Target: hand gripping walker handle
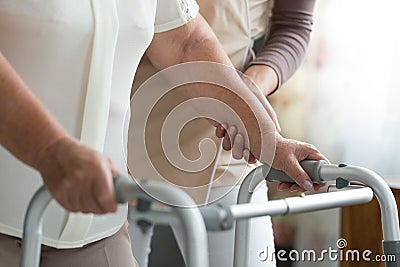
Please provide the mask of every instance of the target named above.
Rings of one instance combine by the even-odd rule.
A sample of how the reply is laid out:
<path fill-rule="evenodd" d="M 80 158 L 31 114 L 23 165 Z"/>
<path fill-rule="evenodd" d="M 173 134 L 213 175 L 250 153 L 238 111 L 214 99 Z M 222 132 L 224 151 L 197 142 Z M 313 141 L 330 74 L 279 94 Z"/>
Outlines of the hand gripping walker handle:
<path fill-rule="evenodd" d="M 32 198 L 25 215 L 23 236 L 22 241 L 22 253 L 20 263 L 20 267 L 26 267 L 39 266 L 40 256 L 40 251 L 42 236 L 43 217 L 47 206 L 53 198 L 45 186 L 42 186 L 35 194 Z M 114 178 L 115 195 L 118 203 L 123 203 L 127 201 L 125 197 L 124 187 L 128 183 L 132 184 L 133 182 L 127 177 L 121 175 Z"/>
<path fill-rule="evenodd" d="M 119 175 L 114 177 L 114 183 L 115 199 L 117 203 L 121 204 L 125 203 L 129 201 L 129 188 L 127 191 L 127 186 L 131 185 L 131 187 L 134 183 L 133 179 L 132 179 L 127 176 L 121 175 Z"/>
<path fill-rule="evenodd" d="M 312 160 L 305 160 L 300 162 L 301 167 L 302 167 L 311 179 L 313 183 L 322 184 L 326 182 L 321 178 L 320 173 L 320 167 L 328 163 L 327 162 L 322 160 L 318 161 Z M 273 168 L 266 164 L 262 167 L 263 175 L 267 181 L 274 181 L 291 183 L 295 183 L 293 179 L 285 173 L 282 171 Z"/>

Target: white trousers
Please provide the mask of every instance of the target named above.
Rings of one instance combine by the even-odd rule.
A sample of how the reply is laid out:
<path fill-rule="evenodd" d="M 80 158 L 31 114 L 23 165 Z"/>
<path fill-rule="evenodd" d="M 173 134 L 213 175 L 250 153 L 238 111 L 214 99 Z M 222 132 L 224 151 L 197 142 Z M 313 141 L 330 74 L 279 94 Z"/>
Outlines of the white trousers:
<path fill-rule="evenodd" d="M 260 217 L 251 219 L 250 239 L 248 252 L 249 266 L 254 267 L 276 267 L 276 260 L 261 261 L 258 254 L 267 247 L 269 251 L 274 251 L 274 247 L 272 226 L 270 217 Z M 234 238 L 234 228 L 230 230 L 221 232 L 208 232 L 208 243 L 210 267 L 233 266 Z M 148 256 L 150 253 L 151 238 L 153 233 L 152 229 L 148 229 L 144 234 L 135 222 L 131 222 L 128 229 L 132 239 L 132 249 L 135 257 L 138 262 L 140 267 L 148 267 Z M 252 203 L 264 203 L 268 202 L 267 187 L 264 182 L 253 194 Z M 231 205 L 235 204 L 239 186 L 235 186 L 231 191 L 216 202 L 226 205 Z M 183 255 L 185 255 L 186 246 L 184 243 L 183 232 L 180 227 L 172 225 L 173 231 L 178 244 Z M 213 196 L 217 196 L 226 191 L 225 187 L 216 187 L 211 190 L 210 200 Z"/>

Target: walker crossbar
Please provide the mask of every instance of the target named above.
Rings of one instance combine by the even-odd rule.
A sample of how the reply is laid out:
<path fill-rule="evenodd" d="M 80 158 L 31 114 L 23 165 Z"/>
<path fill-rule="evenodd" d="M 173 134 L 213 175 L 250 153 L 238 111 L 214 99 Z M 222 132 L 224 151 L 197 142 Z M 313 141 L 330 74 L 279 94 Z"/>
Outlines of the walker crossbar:
<path fill-rule="evenodd" d="M 400 235 L 398 213 L 397 207 L 394 196 L 389 187 L 381 177 L 375 173 L 367 169 L 361 167 L 351 166 L 344 164 L 334 165 L 328 164 L 324 161 L 304 161 L 300 163 L 312 180 L 320 184 L 329 181 L 336 181 L 341 184 L 339 188 L 343 188 L 343 181 L 353 181 L 360 182 L 368 187 L 355 190 L 320 194 L 326 196 L 319 201 L 326 202 L 322 204 L 312 200 L 318 198 L 318 195 L 310 195 L 302 198 L 290 198 L 273 205 L 269 205 L 272 201 L 268 202 L 270 215 L 286 214 L 317 210 L 326 205 L 326 208 L 335 207 L 334 202 L 339 207 L 368 202 L 372 199 L 370 192 L 370 188 L 377 198 L 380 206 L 382 216 L 383 242 L 383 251 L 385 255 L 395 255 L 395 261 L 391 262 L 386 262 L 386 267 L 391 267 L 400 266 Z M 266 213 L 260 205 L 253 205 L 252 210 L 240 203 L 249 203 L 256 186 L 265 179 L 268 181 L 274 181 L 293 182 L 289 176 L 282 172 L 274 169 L 267 165 L 263 165 L 258 167 L 248 174 L 241 186 L 237 199 L 238 207 L 233 207 L 232 214 L 236 219 L 250 217 L 250 215 L 261 216 Z M 240 267 L 247 266 L 248 259 L 247 250 L 248 246 L 249 220 L 240 220 L 236 222 L 235 239 L 235 244 L 234 267 Z M 311 207 L 308 207 L 306 199 L 311 199 Z M 351 195 L 346 195 L 348 191 Z M 338 193 L 342 195 L 333 195 Z M 341 199 L 342 196 L 347 199 Z"/>
<path fill-rule="evenodd" d="M 371 189 L 367 187 L 348 190 L 344 190 L 335 192 L 323 193 L 297 197 L 293 197 L 277 200 L 269 201 L 264 204 L 253 204 L 249 203 L 236 205 L 231 207 L 231 211 L 234 218 L 237 220 L 235 234 L 235 253 L 234 266 L 247 266 L 248 255 L 246 254 L 249 241 L 249 235 L 250 229 L 248 220 L 243 220 L 249 218 L 269 215 L 270 216 L 285 215 L 301 213 L 335 208 L 366 203 L 371 201 L 373 197 L 373 193 Z"/>
<path fill-rule="evenodd" d="M 368 187 L 353 186 L 341 190 L 333 192 L 329 189 L 329 193 L 322 193 L 305 196 L 293 197 L 270 201 L 263 203 L 245 203 L 229 206 L 219 204 L 215 204 L 199 207 L 199 209 L 202 215 L 207 231 L 222 231 L 232 229 L 234 220 L 238 223 L 242 220 L 256 217 L 269 216 L 285 215 L 309 212 L 340 207 L 366 203 L 371 201 L 373 197 L 373 191 Z M 172 220 L 170 208 L 151 208 L 148 213 L 138 212 L 133 205 L 129 218 L 134 221 L 147 220 L 150 222 L 155 222 L 167 225 L 172 223 L 176 224 L 180 222 Z"/>

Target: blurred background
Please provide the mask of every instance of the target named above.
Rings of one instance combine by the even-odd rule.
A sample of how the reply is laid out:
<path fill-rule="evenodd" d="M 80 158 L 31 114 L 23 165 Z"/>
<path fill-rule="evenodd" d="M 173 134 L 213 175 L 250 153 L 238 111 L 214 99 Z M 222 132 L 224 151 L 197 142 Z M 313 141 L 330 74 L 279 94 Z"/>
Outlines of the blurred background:
<path fill-rule="evenodd" d="M 311 44 L 308 54 L 301 68 L 282 89 L 272 96 L 270 100 L 277 112 L 285 137 L 301 140 L 314 144 L 334 163 L 344 162 L 369 168 L 386 177 L 390 177 L 394 188 L 400 181 L 400 160 L 397 156 L 400 146 L 400 31 L 400 2 L 395 0 L 374 1 L 370 0 L 317 0 Z M 314 249 L 318 251 L 331 247 L 336 248 L 336 242 L 341 236 L 341 212 L 337 210 L 288 217 L 274 218 L 275 235 L 277 246 L 301 249 Z M 294 263 L 290 266 L 339 266 L 339 263 L 326 261 L 321 263 Z M 271 198 L 282 197 L 271 189 Z"/>

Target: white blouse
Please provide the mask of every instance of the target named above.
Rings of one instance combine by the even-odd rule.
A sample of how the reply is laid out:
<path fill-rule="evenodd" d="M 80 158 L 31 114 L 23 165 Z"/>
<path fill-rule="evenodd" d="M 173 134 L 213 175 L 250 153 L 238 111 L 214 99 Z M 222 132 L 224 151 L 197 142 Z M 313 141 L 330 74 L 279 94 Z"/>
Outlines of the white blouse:
<path fill-rule="evenodd" d="M 165 31 L 181 26 L 197 15 L 198 7 L 194 0 L 57 0 L 53 1 L 41 0 L 0 0 L 0 50 L 34 93 L 70 134 L 80 139 L 88 145 L 103 152 L 113 160 L 121 171 L 126 173 L 126 143 L 123 139 L 124 133 L 124 122 L 128 120 L 130 91 L 135 72 L 141 58 L 152 39 L 153 33 Z M 121 205 L 117 213 L 98 216 L 69 213 L 54 202 L 47 209 L 44 222 L 44 234 L 43 243 L 49 246 L 60 248 L 68 248 L 79 247 L 111 235 L 117 232 L 126 219 L 127 213 L 126 205 Z M 38 172 L 20 162 L 0 146 L 0 233 L 21 237 L 24 213 L 31 197 L 42 184 L 42 180 Z"/>

